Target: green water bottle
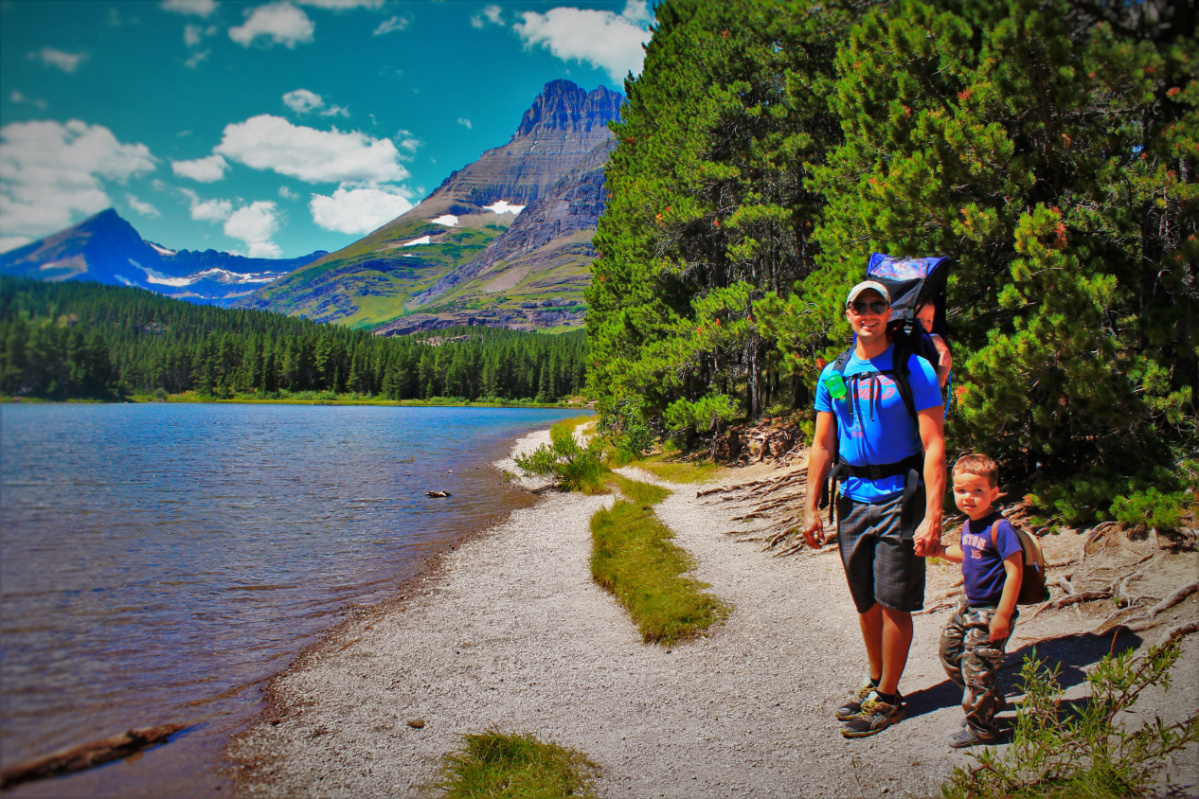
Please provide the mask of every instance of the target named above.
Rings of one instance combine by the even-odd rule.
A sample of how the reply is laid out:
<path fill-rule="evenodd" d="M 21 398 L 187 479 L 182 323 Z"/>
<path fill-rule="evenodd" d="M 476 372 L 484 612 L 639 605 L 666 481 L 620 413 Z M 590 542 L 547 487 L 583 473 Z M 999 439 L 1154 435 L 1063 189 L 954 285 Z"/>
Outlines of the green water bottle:
<path fill-rule="evenodd" d="M 823 381 L 833 400 L 838 401 L 843 400 L 847 394 L 847 388 L 840 372 L 834 372 Z"/>

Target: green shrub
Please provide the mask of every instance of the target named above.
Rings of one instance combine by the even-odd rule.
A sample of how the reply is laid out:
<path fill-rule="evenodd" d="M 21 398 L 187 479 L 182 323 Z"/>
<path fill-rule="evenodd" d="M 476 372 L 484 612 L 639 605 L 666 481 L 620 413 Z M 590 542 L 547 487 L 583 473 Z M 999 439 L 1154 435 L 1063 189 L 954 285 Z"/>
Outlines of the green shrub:
<path fill-rule="evenodd" d="M 1199 713 L 1180 723 L 1167 725 L 1160 719 L 1128 714 L 1146 687 L 1170 687 L 1170 671 L 1182 655 L 1179 638 L 1150 649 L 1144 657 L 1133 659 L 1132 650 L 1104 658 L 1087 676 L 1091 694 L 1088 700 L 1070 704 L 1060 696 L 1057 665 L 1050 671 L 1034 654 L 1025 660 L 1021 675 L 1026 698 L 1019 708 L 1013 742 L 1001 755 L 993 747 L 984 750 L 970 767 L 958 767 L 942 789 L 942 799 L 1117 799 L 1152 795 L 1167 756 L 1199 741 Z"/>
<path fill-rule="evenodd" d="M 1195 462 L 1182 460 L 1175 471 L 1161 467 L 1129 477 L 1122 477 L 1097 469 L 1055 483 L 1039 482 L 1028 496 L 1032 509 L 1038 514 L 1030 520 L 1035 524 L 1046 524 L 1052 518 L 1071 526 L 1078 526 L 1096 521 L 1113 520 L 1130 527 L 1172 530 L 1182 526 L 1195 505 L 1195 498 L 1187 484 L 1194 484 Z"/>
<path fill-rule="evenodd" d="M 1156 528 L 1161 531 L 1172 531 L 1181 527 L 1194 504 L 1194 495 L 1184 491 L 1164 493 L 1153 487 L 1141 492 L 1137 492 L 1125 497 L 1118 497 L 1109 510 L 1115 520 L 1130 527 Z"/>
<path fill-rule="evenodd" d="M 489 731 L 481 734 L 466 735 L 464 750 L 446 756 L 443 768 L 444 781 L 441 786 L 445 799 L 481 799 L 488 796 L 497 799 L 562 799 L 566 797 L 593 798 L 595 793 L 590 774 L 595 766 L 581 754 L 550 743 L 544 743 L 531 736 Z"/>
<path fill-rule="evenodd" d="M 584 447 L 579 444 L 570 429 L 556 425 L 551 430 L 551 445 L 542 445 L 528 455 L 515 457 L 514 461 L 524 471 L 531 474 L 553 477 L 562 491 L 580 490 L 591 492 L 600 490 L 600 479 L 606 470 L 602 460 L 602 444 L 595 438 Z"/>
<path fill-rule="evenodd" d="M 622 401 L 605 404 L 597 428 L 600 434 L 611 442 L 616 451 L 616 458 L 623 462 L 635 460 L 642 457 L 652 449 L 657 439 L 657 434 L 646 422 L 636 407 L 631 402 Z"/>

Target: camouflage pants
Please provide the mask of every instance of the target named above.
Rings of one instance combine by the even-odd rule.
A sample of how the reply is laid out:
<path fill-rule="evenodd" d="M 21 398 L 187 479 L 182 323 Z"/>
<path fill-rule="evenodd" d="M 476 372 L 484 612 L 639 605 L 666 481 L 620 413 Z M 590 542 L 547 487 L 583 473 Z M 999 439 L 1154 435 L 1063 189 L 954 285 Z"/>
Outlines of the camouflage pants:
<path fill-rule="evenodd" d="M 968 726 L 975 731 L 987 736 L 997 735 L 999 731 L 994 719 L 996 713 L 1003 705 L 1003 695 L 998 684 L 998 673 L 1001 666 L 1007 639 L 991 642 L 989 626 L 996 607 L 969 607 L 963 599 L 958 605 L 943 631 L 940 642 L 940 659 L 950 679 L 964 691 L 962 704 Z M 1014 612 L 1012 622 L 1013 629 L 1018 614 Z"/>

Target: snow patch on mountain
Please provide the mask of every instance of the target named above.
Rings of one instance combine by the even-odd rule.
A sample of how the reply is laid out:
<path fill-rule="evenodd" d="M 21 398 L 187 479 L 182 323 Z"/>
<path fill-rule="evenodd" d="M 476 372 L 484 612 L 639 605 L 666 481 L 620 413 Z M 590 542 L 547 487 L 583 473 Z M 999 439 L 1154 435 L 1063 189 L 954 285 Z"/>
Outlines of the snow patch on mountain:
<path fill-rule="evenodd" d="M 493 204 L 488 206 L 484 206 L 485 209 L 497 214 L 509 213 L 516 215 L 523 211 L 526 206 L 522 205 L 517 205 L 511 204 L 504 200 L 500 200 Z"/>

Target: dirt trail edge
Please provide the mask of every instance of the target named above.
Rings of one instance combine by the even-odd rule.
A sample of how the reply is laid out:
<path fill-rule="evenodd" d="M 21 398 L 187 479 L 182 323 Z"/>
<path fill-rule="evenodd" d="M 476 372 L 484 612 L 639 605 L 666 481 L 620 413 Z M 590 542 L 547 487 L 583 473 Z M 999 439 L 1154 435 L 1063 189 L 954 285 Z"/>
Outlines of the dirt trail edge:
<path fill-rule="evenodd" d="M 692 486 L 669 486 L 677 490 L 656 509 L 679 543 L 698 559 L 697 576 L 734 608 L 727 622 L 707 637 L 670 648 L 641 644 L 636 629 L 616 602 L 589 579 L 590 517 L 613 498 L 552 493 L 443 557 L 444 566 L 401 603 L 344 626 L 272 683 L 272 713 L 229 745 L 241 797 L 431 797 L 442 755 L 461 746 L 461 735 L 492 729 L 527 733 L 581 751 L 599 765 L 598 791 L 606 799 L 733 797 L 861 797 L 934 795 L 954 766 L 970 760 L 944 743 L 960 722 L 959 695 L 945 677 L 935 655 L 945 612 L 916 617 L 913 649 L 902 687 L 911 707 L 908 720 L 874 737 L 847 741 L 839 733 L 831 712 L 864 675 L 858 626 L 835 551 L 781 559 L 726 534 L 733 510 L 699 503 Z M 1193 636 L 1169 699 L 1190 706 L 1199 689 L 1198 648 Z M 543 432 L 518 442 L 524 452 L 549 439 Z M 1018 625 L 1012 651 L 1029 646 Z M 1174 777 L 1196 774 L 1193 757 Z M 1003 672 L 1009 689 L 1015 664 Z"/>

